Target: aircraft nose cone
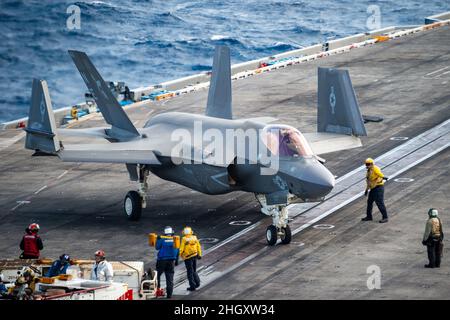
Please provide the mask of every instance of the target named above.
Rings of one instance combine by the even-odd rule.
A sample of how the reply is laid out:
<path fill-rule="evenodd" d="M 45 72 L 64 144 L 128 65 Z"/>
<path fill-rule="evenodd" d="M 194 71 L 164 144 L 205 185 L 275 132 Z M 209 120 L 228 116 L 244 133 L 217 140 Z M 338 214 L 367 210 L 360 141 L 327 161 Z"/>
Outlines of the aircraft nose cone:
<path fill-rule="evenodd" d="M 335 182 L 334 176 L 330 173 L 331 172 L 320 163 L 316 163 L 307 169 L 309 170 L 304 171 L 301 177 L 302 182 L 304 191 L 306 192 L 309 198 L 320 198 L 325 196 L 334 188 Z"/>
<path fill-rule="evenodd" d="M 289 192 L 290 192 L 304 199 L 317 199 L 322 198 L 328 194 L 335 186 L 335 181 L 334 177 L 326 167 L 315 159 L 301 159 L 296 162 L 281 163 L 280 168 L 281 172 L 283 172 L 289 188 Z"/>
<path fill-rule="evenodd" d="M 315 192 L 319 197 L 327 195 L 334 187 L 335 183 L 335 180 L 332 174 L 325 168 L 322 168 L 325 170 L 321 170 L 321 172 L 317 175 L 315 180 L 313 183 L 314 194 Z"/>

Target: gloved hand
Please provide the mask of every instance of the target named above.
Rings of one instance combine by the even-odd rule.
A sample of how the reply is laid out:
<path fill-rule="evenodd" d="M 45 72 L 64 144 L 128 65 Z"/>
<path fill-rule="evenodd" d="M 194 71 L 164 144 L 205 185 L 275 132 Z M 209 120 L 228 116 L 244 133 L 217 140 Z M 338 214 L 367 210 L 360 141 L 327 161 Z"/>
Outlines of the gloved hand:
<path fill-rule="evenodd" d="M 175 259 L 175 266 L 178 266 L 179 264 L 178 258 L 176 261 Z"/>
<path fill-rule="evenodd" d="M 387 177 L 383 177 L 383 180 L 387 180 L 386 181 L 390 179 Z"/>
<path fill-rule="evenodd" d="M 201 256 L 197 256 L 198 261 L 199 260 L 203 258 Z"/>
<path fill-rule="evenodd" d="M 364 196 L 367 196 L 368 194 L 368 190 L 365 190 Z"/>
<path fill-rule="evenodd" d="M 422 243 L 425 247 L 427 245 L 427 241 L 423 240 Z"/>
<path fill-rule="evenodd" d="M 159 234 L 157 237 L 157 240 L 161 239 L 161 236 Z"/>

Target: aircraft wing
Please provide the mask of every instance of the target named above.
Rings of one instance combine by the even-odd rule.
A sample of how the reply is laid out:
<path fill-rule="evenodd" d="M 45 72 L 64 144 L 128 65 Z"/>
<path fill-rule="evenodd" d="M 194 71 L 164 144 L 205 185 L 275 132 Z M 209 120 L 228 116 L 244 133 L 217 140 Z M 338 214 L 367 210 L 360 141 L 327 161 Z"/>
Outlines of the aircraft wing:
<path fill-rule="evenodd" d="M 87 162 L 110 163 L 142 164 L 157 165 L 161 164 L 153 151 L 144 147 L 144 144 L 136 142 L 125 142 L 123 143 L 93 144 L 81 144 L 64 146 L 58 153 L 58 155 L 63 161 L 72 162 Z"/>
<path fill-rule="evenodd" d="M 107 133 L 108 127 L 97 127 L 93 128 L 76 128 L 78 129 L 57 128 L 56 131 L 59 136 L 65 137 L 69 137 L 92 138 L 100 138 L 107 139 L 111 138 Z M 136 128 L 136 129 L 140 134 L 142 129 L 138 128 Z"/>
<path fill-rule="evenodd" d="M 105 127 L 101 127 L 103 128 L 97 127 L 99 128 L 89 128 L 75 129 L 71 129 L 59 128 L 56 130 L 58 135 L 62 136 L 73 137 L 81 137 L 100 138 L 108 138 L 110 137 L 106 134 L 105 130 L 109 128 Z"/>
<path fill-rule="evenodd" d="M 314 154 L 319 155 L 332 152 L 360 147 L 362 146 L 361 140 L 355 136 L 338 134 L 323 132 L 317 132 L 315 133 L 303 133 L 308 142 L 313 150 Z"/>

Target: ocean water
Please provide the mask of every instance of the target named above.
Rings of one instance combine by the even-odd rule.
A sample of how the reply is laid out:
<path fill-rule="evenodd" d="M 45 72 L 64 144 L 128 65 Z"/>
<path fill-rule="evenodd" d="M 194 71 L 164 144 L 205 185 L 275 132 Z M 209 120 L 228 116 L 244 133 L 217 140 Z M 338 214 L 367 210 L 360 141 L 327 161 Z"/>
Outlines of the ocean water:
<path fill-rule="evenodd" d="M 190 1 L 172 0 L 151 1 L 121 0 L 89 1 L 0 0 L 0 123 L 28 115 L 32 78 L 45 79 L 48 83 L 54 109 L 60 108 L 83 101 L 86 88 L 67 52 L 68 48 L 86 51 L 105 79 L 112 81 L 125 81 L 130 88 L 158 83 L 210 70 L 215 44 L 225 44 L 230 46 L 233 64 L 271 55 L 321 42 L 327 39 L 368 31 L 373 25 L 369 6 L 378 6 L 380 14 L 380 26 L 424 24 L 424 17 L 450 10 L 450 0 L 441 1 L 405 0 L 390 1 L 344 0 L 339 1 L 323 0 L 280 0 L 276 1 L 258 0 L 194 0 Z M 71 4 L 80 7 L 80 29 L 67 29 L 67 20 L 70 15 L 66 11 Z"/>

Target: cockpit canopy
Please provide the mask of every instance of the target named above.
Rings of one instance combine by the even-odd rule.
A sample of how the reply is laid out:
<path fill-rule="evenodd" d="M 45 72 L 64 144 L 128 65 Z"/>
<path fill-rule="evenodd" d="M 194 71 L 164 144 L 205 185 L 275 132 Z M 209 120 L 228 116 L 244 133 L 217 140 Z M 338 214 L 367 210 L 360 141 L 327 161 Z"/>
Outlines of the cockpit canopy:
<path fill-rule="evenodd" d="M 267 148 L 270 150 L 273 155 L 284 157 L 304 157 L 313 156 L 313 152 L 307 141 L 300 131 L 288 125 L 278 125 L 269 125 L 263 128 L 262 133 L 262 140 Z"/>

